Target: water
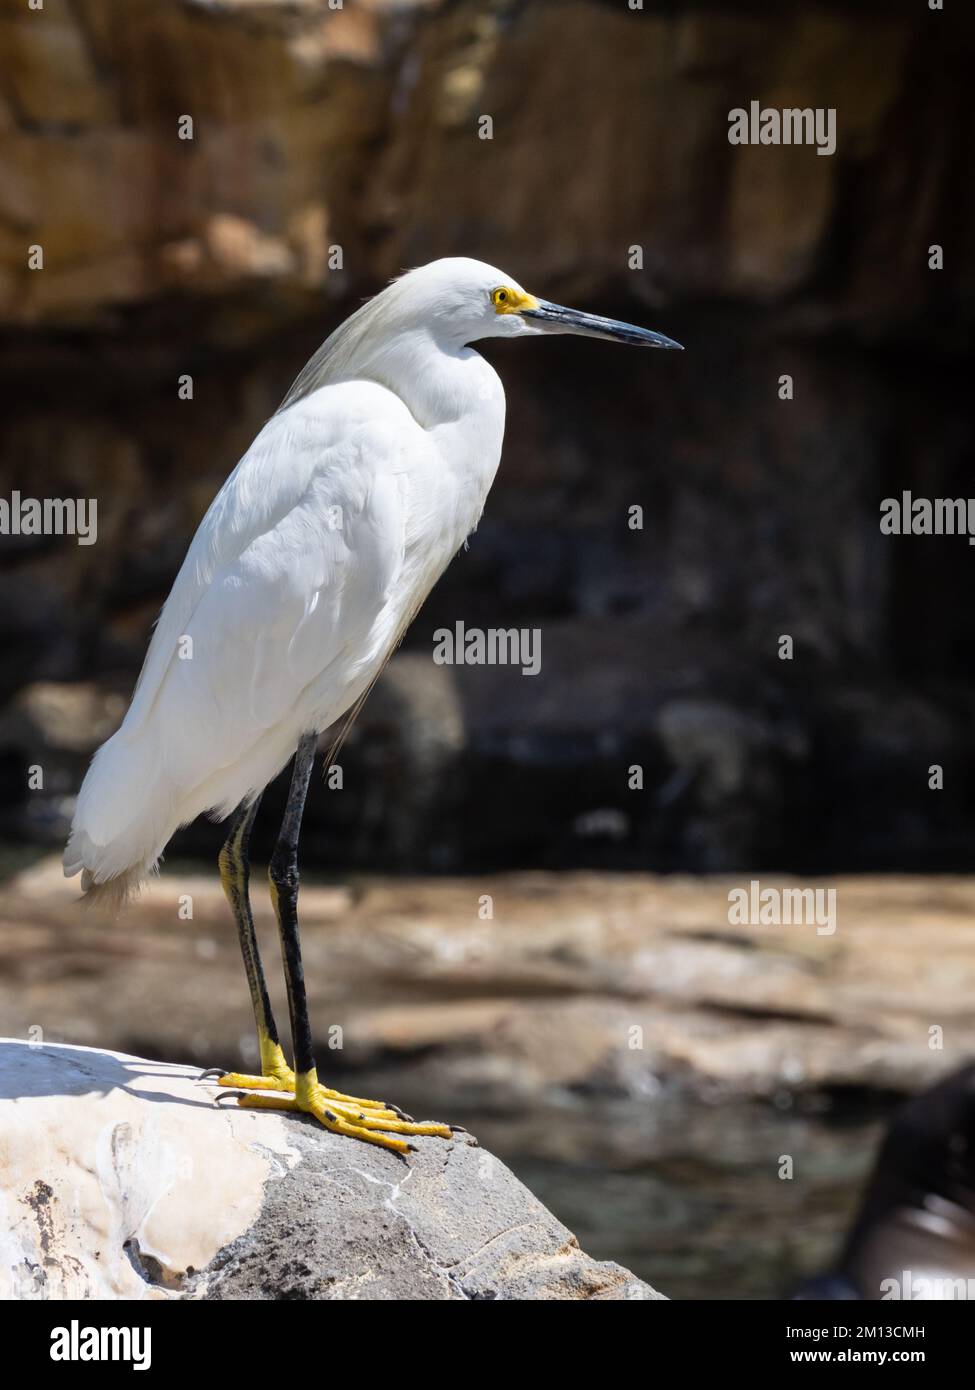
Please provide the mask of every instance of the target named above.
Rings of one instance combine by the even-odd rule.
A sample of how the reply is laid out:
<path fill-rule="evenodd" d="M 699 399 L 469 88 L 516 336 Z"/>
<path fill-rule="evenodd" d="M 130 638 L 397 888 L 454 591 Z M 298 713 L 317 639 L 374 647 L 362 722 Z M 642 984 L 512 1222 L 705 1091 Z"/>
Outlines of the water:
<path fill-rule="evenodd" d="M 805 1114 L 748 1101 L 708 1104 L 675 1091 L 648 1102 L 594 1101 L 573 1097 L 529 1114 L 451 1113 L 497 1155 L 578 1238 L 582 1248 L 596 1258 L 617 1261 L 674 1299 L 776 1299 L 787 1297 L 801 1279 L 828 1267 L 855 1206 L 883 1127 L 877 1115 Z"/>

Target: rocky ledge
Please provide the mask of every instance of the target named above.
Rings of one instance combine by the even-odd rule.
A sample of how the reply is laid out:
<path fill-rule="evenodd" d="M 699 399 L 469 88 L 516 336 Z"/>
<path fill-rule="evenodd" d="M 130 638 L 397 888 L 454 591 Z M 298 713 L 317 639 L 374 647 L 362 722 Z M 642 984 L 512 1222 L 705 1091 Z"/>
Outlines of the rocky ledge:
<path fill-rule="evenodd" d="M 461 1134 L 452 1142 L 420 1138 L 408 1162 L 386 1151 L 331 1135 L 307 1119 L 215 1105 L 216 1090 L 193 1067 L 163 1064 L 104 1050 L 9 1041 L 0 1043 L 0 1200 L 6 1204 L 5 1239 L 0 1246 L 0 1298 L 338 1299 L 658 1299 L 663 1297 L 617 1264 L 596 1262 L 500 1161 Z"/>

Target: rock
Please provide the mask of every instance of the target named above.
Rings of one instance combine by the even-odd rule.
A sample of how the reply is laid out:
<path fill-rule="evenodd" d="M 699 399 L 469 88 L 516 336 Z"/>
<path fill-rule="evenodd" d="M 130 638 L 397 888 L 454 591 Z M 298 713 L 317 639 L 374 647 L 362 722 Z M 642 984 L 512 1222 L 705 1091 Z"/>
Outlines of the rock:
<path fill-rule="evenodd" d="M 445 251 L 459 234 L 468 253 L 503 261 L 502 249 L 518 247 L 525 278 L 555 275 L 575 290 L 624 286 L 630 244 L 645 250 L 640 297 L 742 295 L 764 304 L 807 289 L 821 270 L 837 221 L 850 212 L 849 168 L 880 193 L 875 206 L 865 192 L 848 253 L 850 306 L 861 311 L 876 295 L 875 249 L 885 219 L 902 230 L 899 263 L 916 301 L 923 296 L 923 262 L 911 255 L 952 169 L 939 163 L 898 105 L 920 85 L 910 61 L 931 30 L 909 12 L 880 20 L 849 5 L 813 6 L 780 26 L 736 13 L 730 3 L 677 17 L 574 0 L 522 9 L 500 0 L 459 7 L 442 0 L 301 0 L 185 0 L 145 0 L 118 13 L 104 0 L 82 0 L 68 11 L 2 21 L 12 129 L 0 162 L 0 265 L 10 286 L 0 319 L 97 322 L 106 303 L 146 303 L 174 287 L 207 296 L 267 278 L 297 294 L 330 280 L 324 250 L 336 242 L 359 285 Z M 789 148 L 728 148 L 727 115 L 746 91 L 767 105 L 831 106 L 842 110 L 841 146 L 835 158 L 796 158 Z M 897 123 L 907 168 L 927 173 L 929 196 L 918 201 L 913 178 L 890 179 L 879 159 L 890 123 Z M 23 230 L 51 254 L 43 277 L 25 273 Z M 944 90 L 938 154 L 962 97 Z M 494 139 L 477 144 L 477 121 L 487 111 L 495 120 Z M 192 114 L 192 140 L 176 139 L 177 121 Z M 538 199 L 541 177 L 560 196 Z M 443 215 L 443 188 L 451 188 L 451 215 Z"/>
<path fill-rule="evenodd" d="M 497 1159 L 460 1134 L 451 1142 L 420 1138 L 408 1162 L 381 1150 L 328 1134 L 311 1121 L 213 1103 L 218 1089 L 198 1080 L 198 1069 L 152 1062 L 105 1050 L 0 1041 L 0 1198 L 4 1211 L 0 1249 L 0 1298 L 307 1299 L 660 1299 L 661 1295 L 616 1264 L 595 1262 L 580 1250 L 575 1239 Z"/>

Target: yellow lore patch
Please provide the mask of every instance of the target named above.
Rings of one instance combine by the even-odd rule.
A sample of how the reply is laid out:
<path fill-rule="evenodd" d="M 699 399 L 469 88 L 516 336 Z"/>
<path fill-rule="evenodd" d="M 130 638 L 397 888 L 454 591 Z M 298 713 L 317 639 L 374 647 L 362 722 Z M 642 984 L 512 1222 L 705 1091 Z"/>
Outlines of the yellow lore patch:
<path fill-rule="evenodd" d="M 498 314 L 515 313 L 538 307 L 538 302 L 535 297 L 509 286 L 502 286 L 491 292 L 491 301 Z"/>

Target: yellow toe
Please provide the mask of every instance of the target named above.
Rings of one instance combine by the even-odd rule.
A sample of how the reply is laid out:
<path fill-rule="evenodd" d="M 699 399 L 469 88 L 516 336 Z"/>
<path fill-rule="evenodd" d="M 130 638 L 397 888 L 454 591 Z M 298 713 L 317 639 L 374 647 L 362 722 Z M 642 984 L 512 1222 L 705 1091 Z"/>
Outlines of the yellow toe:
<path fill-rule="evenodd" d="M 295 1080 L 294 1073 L 290 1071 L 286 1074 L 253 1075 L 247 1074 L 229 1073 L 221 1077 L 216 1084 L 223 1087 L 260 1090 L 273 1090 L 289 1092 L 295 1092 Z"/>
<path fill-rule="evenodd" d="M 331 1132 L 372 1144 L 403 1155 L 413 1149 L 406 1136 L 429 1136 L 450 1139 L 453 1133 L 448 1125 L 429 1122 L 417 1122 L 403 1118 L 402 1113 L 379 1102 L 350 1097 L 321 1086 L 311 1073 L 299 1079 L 296 1094 L 274 1095 L 245 1095 L 238 1098 L 238 1105 L 243 1108 L 299 1112 L 310 1114 L 325 1128 Z M 265 1077 L 229 1077 L 221 1078 L 220 1084 L 248 1090 L 284 1090 L 279 1080 Z"/>

